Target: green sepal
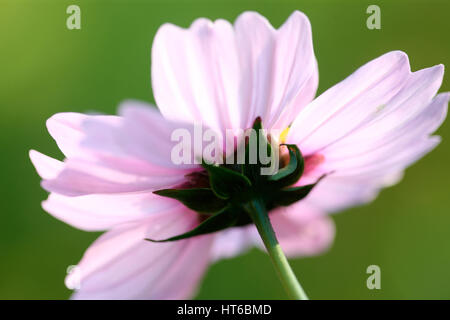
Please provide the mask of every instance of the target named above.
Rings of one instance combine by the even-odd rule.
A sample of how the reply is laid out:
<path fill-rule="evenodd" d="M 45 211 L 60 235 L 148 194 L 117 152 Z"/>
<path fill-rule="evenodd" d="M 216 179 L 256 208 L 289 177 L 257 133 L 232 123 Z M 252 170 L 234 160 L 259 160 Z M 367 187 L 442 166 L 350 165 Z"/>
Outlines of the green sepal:
<path fill-rule="evenodd" d="M 253 182 L 262 182 L 267 176 L 261 176 L 261 168 L 270 166 L 270 164 L 264 165 L 259 162 L 259 156 L 260 151 L 261 141 L 264 140 L 267 147 L 266 155 L 272 156 L 272 145 L 268 142 L 266 137 L 261 135 L 263 129 L 262 125 L 262 121 L 260 117 L 257 117 L 254 122 L 252 128 L 256 133 L 256 142 L 250 141 L 251 135 L 245 149 L 245 163 L 242 168 L 244 175 L 248 177 Z M 257 164 L 250 164 L 250 146 L 252 143 L 256 145 L 256 150 Z"/>
<path fill-rule="evenodd" d="M 259 199 L 267 212 L 279 206 L 287 206 L 305 198 L 325 175 L 319 178 L 315 183 L 299 187 L 288 187 L 295 184 L 300 178 L 304 170 L 304 159 L 297 145 L 286 144 L 289 154 L 289 162 L 276 173 L 272 175 L 261 174 L 261 169 L 269 167 L 271 163 L 264 165 L 260 162 L 260 147 L 267 148 L 266 153 L 269 157 L 275 155 L 274 150 L 269 142 L 270 138 L 263 132 L 261 120 L 258 116 L 253 125 L 257 137 L 252 135 L 248 138 L 256 137 L 256 141 L 247 140 L 245 147 L 245 164 L 222 165 L 218 166 L 202 161 L 202 166 L 205 170 L 186 176 L 188 181 L 187 186 L 195 186 L 194 188 L 180 189 L 166 189 L 155 191 L 158 195 L 178 200 L 187 207 L 199 213 L 199 224 L 193 229 L 184 233 L 165 239 L 145 239 L 154 242 L 163 242 L 174 241 L 215 232 L 231 227 L 245 226 L 252 223 L 252 219 L 248 213 L 247 205 L 256 199 Z M 250 165 L 250 144 L 256 142 L 257 162 Z"/>
<path fill-rule="evenodd" d="M 191 189 L 165 189 L 159 190 L 152 192 L 158 195 L 175 199 L 183 203 L 188 208 L 201 213 L 212 213 L 217 212 L 222 209 L 226 206 L 226 202 L 216 196 L 212 190 L 208 188 L 193 188 Z"/>
<path fill-rule="evenodd" d="M 144 239 L 153 242 L 164 242 L 175 241 L 184 239 L 196 236 L 207 234 L 219 231 L 235 225 L 238 219 L 238 215 L 227 207 L 211 216 L 202 222 L 195 228 L 190 231 L 176 236 L 165 239 L 160 240 L 150 239 Z"/>
<path fill-rule="evenodd" d="M 240 193 L 246 192 L 252 185 L 250 181 L 247 177 L 240 173 L 225 167 L 221 167 L 210 164 L 203 162 L 202 165 L 208 172 L 210 181 L 210 185 L 212 189 L 216 196 L 222 199 L 229 199 L 233 195 Z"/>
<path fill-rule="evenodd" d="M 273 198 L 275 205 L 280 206 L 288 206 L 292 204 L 305 198 L 312 190 L 326 175 L 322 175 L 315 183 L 307 185 L 297 187 L 293 187 L 279 190 Z"/>
<path fill-rule="evenodd" d="M 289 153 L 289 163 L 275 174 L 268 177 L 269 181 L 275 182 L 278 187 L 283 187 L 291 185 L 298 181 L 303 173 L 304 169 L 304 159 L 299 149 L 296 145 L 292 144 L 284 144 L 287 146 Z"/>

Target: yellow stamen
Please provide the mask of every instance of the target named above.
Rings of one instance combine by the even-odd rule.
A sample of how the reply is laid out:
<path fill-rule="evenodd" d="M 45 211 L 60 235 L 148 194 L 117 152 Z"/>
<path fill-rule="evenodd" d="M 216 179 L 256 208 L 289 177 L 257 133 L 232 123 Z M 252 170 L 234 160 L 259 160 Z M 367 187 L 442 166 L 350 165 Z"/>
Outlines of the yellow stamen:
<path fill-rule="evenodd" d="M 280 143 L 285 143 L 286 141 L 287 135 L 289 131 L 289 127 L 286 127 L 282 132 L 280 135 Z"/>

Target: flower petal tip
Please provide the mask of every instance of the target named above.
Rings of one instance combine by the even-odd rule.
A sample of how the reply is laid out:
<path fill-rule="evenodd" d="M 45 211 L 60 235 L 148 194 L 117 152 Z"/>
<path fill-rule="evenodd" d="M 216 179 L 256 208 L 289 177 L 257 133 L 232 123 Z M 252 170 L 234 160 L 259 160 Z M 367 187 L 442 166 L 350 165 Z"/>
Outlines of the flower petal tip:
<path fill-rule="evenodd" d="M 29 156 L 31 161 L 37 172 L 42 179 L 50 179 L 54 178 L 62 171 L 63 167 L 63 162 L 60 161 L 47 156 L 35 150 L 29 150 Z"/>

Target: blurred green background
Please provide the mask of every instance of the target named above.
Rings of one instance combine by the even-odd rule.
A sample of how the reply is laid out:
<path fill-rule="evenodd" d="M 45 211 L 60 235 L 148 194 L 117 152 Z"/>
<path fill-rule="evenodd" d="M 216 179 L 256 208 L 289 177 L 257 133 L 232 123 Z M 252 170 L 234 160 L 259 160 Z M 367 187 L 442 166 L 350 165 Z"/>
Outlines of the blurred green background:
<path fill-rule="evenodd" d="M 0 134 L 1 148 L 0 299 L 65 299 L 71 294 L 63 283 L 68 265 L 76 264 L 86 248 L 99 234 L 76 230 L 46 214 L 39 205 L 47 196 L 39 185 L 39 179 L 28 158 L 28 150 L 33 148 L 52 156 L 63 157 L 46 131 L 45 120 L 55 113 L 65 111 L 98 111 L 114 115 L 119 101 L 130 98 L 153 102 L 150 80 L 150 53 L 153 36 L 162 23 L 171 22 L 187 27 L 196 17 L 223 18 L 233 21 L 244 10 L 255 10 L 266 16 L 276 28 L 295 10 L 301 10 L 309 16 L 312 24 L 315 49 L 320 71 L 320 92 L 341 80 L 362 64 L 388 51 L 398 49 L 406 51 L 410 57 L 413 70 L 441 63 L 450 66 L 449 18 L 450 1 L 261 1 L 239 1 L 61 0 L 0 0 Z M 403 181 L 397 186 L 384 190 L 376 201 L 369 205 L 352 209 L 334 216 L 337 228 L 336 240 L 331 250 L 321 256 L 294 260 L 292 264 L 309 296 L 314 299 L 369 299 L 450 298 L 450 199 L 449 195 L 450 125 L 448 121 L 438 131 L 444 140 L 437 149 L 409 169 Z M 266 255 L 255 249 L 242 256 L 220 262 L 210 267 L 197 296 L 202 299 L 242 298 L 269 299 L 287 298 Z M 82 13 L 82 30 L 66 29 L 66 7 L 71 4 L 80 5 Z M 366 9 L 371 3 L 381 6 L 381 30 L 367 30 L 366 25 Z M 372 264 L 381 266 L 381 290 L 368 290 L 366 286 L 366 267 Z M 447 74 L 440 91 L 450 91 L 450 78 Z"/>

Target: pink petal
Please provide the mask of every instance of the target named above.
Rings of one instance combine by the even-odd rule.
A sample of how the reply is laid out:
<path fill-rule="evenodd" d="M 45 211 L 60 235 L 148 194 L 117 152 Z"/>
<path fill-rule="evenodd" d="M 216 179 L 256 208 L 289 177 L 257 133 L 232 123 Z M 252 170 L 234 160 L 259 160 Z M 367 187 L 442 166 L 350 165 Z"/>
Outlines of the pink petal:
<path fill-rule="evenodd" d="M 269 216 L 279 242 L 285 254 L 291 257 L 295 257 L 315 255 L 327 250 L 334 240 L 335 231 L 334 222 L 322 212 L 309 205 L 304 202 L 299 202 L 287 207 L 279 207 L 270 212 Z M 245 227 L 237 227 L 226 230 L 216 234 L 212 251 L 213 260 L 218 260 L 224 258 L 230 258 L 243 253 L 255 245 L 264 250 L 265 249 L 260 236 L 254 225 L 250 225 Z"/>
<path fill-rule="evenodd" d="M 411 140 L 426 137 L 437 129 L 445 118 L 448 94 L 440 94 L 430 103 L 438 88 L 436 84 L 432 90 L 417 90 L 415 86 L 411 87 L 407 86 L 393 99 L 395 103 L 388 103 L 384 110 L 386 110 L 371 122 L 354 132 L 350 135 L 328 146 L 324 152 L 329 160 L 336 160 L 359 156 L 370 152 L 387 153 L 381 151 L 389 146 L 395 147 L 397 151 L 403 140 L 403 145 L 408 146 Z M 429 71 L 430 76 L 433 76 L 433 71 L 439 75 L 437 82 L 440 84 L 442 80 L 442 67 L 438 67 L 421 70 L 422 71 Z M 418 77 L 412 77 L 422 81 L 426 83 L 426 79 L 421 79 Z M 431 77 L 427 84 L 432 84 L 434 79 Z M 403 100 L 405 96 L 405 90 L 409 96 L 407 99 Z M 402 102 L 398 103 L 400 95 Z M 425 100 L 420 96 L 426 96 L 426 100 Z M 426 75 L 426 72 L 422 72 L 422 75 Z"/>
<path fill-rule="evenodd" d="M 237 227 L 233 228 L 230 228 L 217 233 L 216 232 L 214 243 L 212 249 L 212 259 L 216 261 L 225 258 L 231 258 L 243 253 L 248 250 L 254 245 L 253 241 L 254 239 L 249 229 L 252 229 L 248 227 Z"/>
<path fill-rule="evenodd" d="M 66 279 L 66 284 L 73 287 L 80 278 L 80 289 L 74 294 L 73 299 L 186 299 L 193 295 L 200 279 L 208 265 L 212 240 L 212 236 L 203 236 L 174 242 L 162 243 L 152 243 L 143 239 L 148 238 L 161 239 L 187 231 L 197 224 L 197 214 L 186 210 L 167 214 L 156 215 L 139 224 L 133 224 L 112 230 L 103 235 L 87 250 L 78 266 L 79 274 L 70 274 Z"/>
<path fill-rule="evenodd" d="M 306 201 L 325 210 L 334 211 L 343 209 L 349 206 L 360 204 L 373 200 L 378 193 L 380 188 L 397 183 L 401 178 L 406 167 L 412 164 L 434 148 L 440 141 L 440 137 L 427 137 L 435 131 L 443 121 L 446 115 L 448 102 L 450 98 L 450 94 L 445 93 L 439 95 L 420 113 L 391 132 L 390 139 L 382 136 L 366 143 L 372 145 L 372 149 L 358 154 L 358 148 L 355 148 L 355 154 L 340 158 L 334 157 L 332 153 L 324 165 L 326 171 L 331 169 L 336 170 L 334 174 L 324 180 L 311 192 Z"/>
<path fill-rule="evenodd" d="M 126 147 L 127 153 L 144 160 L 154 165 L 171 169 L 167 172 L 175 172 L 180 175 L 183 175 L 199 168 L 199 164 L 179 164 L 172 161 L 171 154 L 178 141 L 172 141 L 172 134 L 177 130 L 182 129 L 191 136 L 191 158 L 192 162 L 202 158 L 202 154 L 203 148 L 201 144 L 197 150 L 194 140 L 196 139 L 201 141 L 203 132 L 210 129 L 203 125 L 200 129 L 203 131 L 196 137 L 196 129 L 192 124 L 181 121 L 171 121 L 164 119 L 159 111 L 155 108 L 149 108 L 148 105 L 133 101 L 127 101 L 119 107 L 119 113 L 124 119 L 123 131 L 120 137 L 115 137 Z"/>
<path fill-rule="evenodd" d="M 317 67 L 312 46 L 311 31 L 308 19 L 301 12 L 294 12 L 279 30 L 275 30 L 265 18 L 254 12 L 247 12 L 238 17 L 234 26 L 223 20 L 212 22 L 206 19 L 198 19 L 187 30 L 168 24 L 162 26 L 155 37 L 152 53 L 152 79 L 155 98 L 161 111 L 167 118 L 180 121 L 203 122 L 213 129 L 222 132 L 225 128 L 242 129 L 250 128 L 256 116 L 263 116 L 266 126 L 283 128 L 292 121 L 293 114 L 313 98 L 317 85 Z"/>
<path fill-rule="evenodd" d="M 319 154 L 324 160 L 314 171 L 307 174 L 302 180 L 310 182 L 323 173 L 332 173 L 315 188 L 305 201 L 309 204 L 326 211 L 336 211 L 373 200 L 381 188 L 396 183 L 401 179 L 404 169 L 422 157 L 436 146 L 440 141 L 439 137 L 429 137 L 445 119 L 450 94 L 446 93 L 435 96 L 442 82 L 443 66 L 441 65 L 410 73 L 406 55 L 393 51 L 365 65 L 347 79 L 327 91 L 304 109 L 296 119 L 289 133 L 288 142 L 297 143 L 305 155 Z M 332 101 L 336 101 L 337 107 L 333 106 Z"/>
<path fill-rule="evenodd" d="M 374 187 L 373 184 L 368 184 L 363 182 L 353 181 L 349 179 L 340 179 L 330 176 L 321 181 L 311 192 L 303 202 L 308 205 L 315 207 L 330 213 L 342 210 L 348 207 L 362 204 L 374 200 L 378 193 L 380 186 Z"/>
<path fill-rule="evenodd" d="M 126 101 L 120 105 L 122 116 L 110 116 L 88 115 L 73 113 L 62 113 L 54 115 L 46 122 L 51 134 L 67 158 L 76 158 L 96 162 L 100 162 L 105 166 L 129 173 L 152 175 L 164 173 L 173 173 L 173 168 L 182 169 L 187 168 L 174 165 L 167 151 L 171 149 L 176 143 L 171 141 L 170 136 L 174 129 L 183 128 L 183 124 L 168 122 L 152 105 L 133 101 Z M 144 124 L 142 119 L 132 117 L 136 112 L 126 110 L 140 109 L 140 115 L 144 117 Z M 132 133 L 137 130 L 145 134 L 144 137 L 137 137 Z M 131 114 L 129 119 L 123 113 Z M 141 144 L 144 139 L 147 144 Z M 192 131 L 191 125 L 187 128 Z"/>
<path fill-rule="evenodd" d="M 119 193 L 143 191 L 152 191 L 179 184 L 184 181 L 184 175 L 158 176 L 145 176 L 130 174 L 112 169 L 106 167 L 100 164 L 78 159 L 66 159 L 64 168 L 56 178 L 42 181 L 42 187 L 48 191 L 57 193 L 68 196 L 78 196 L 90 194 L 96 194 Z"/>
<path fill-rule="evenodd" d="M 63 170 L 64 166 L 63 162 L 57 160 L 49 157 L 39 152 L 34 150 L 30 150 L 29 156 L 37 172 L 42 179 L 52 179 L 57 177 L 62 170 Z"/>
<path fill-rule="evenodd" d="M 311 26 L 308 18 L 302 13 L 298 11 L 294 11 L 285 23 L 277 30 L 275 35 L 276 41 L 272 67 L 272 78 L 267 80 L 271 82 L 271 94 L 269 106 L 265 109 L 265 114 L 260 114 L 266 122 L 265 125 L 269 128 L 285 129 L 292 122 L 301 109 L 313 100 L 318 86 L 318 70 L 313 48 Z M 257 92 L 256 95 L 261 95 L 261 92 Z M 250 118 L 249 121 L 255 120 Z"/>
<path fill-rule="evenodd" d="M 96 116 L 88 116 L 70 113 L 54 115 L 48 122 L 50 131 L 68 157 L 57 174 L 50 177 L 41 184 L 46 190 L 68 196 L 77 196 L 98 193 L 116 193 L 146 191 L 150 191 L 183 183 L 185 175 L 199 168 L 199 164 L 177 164 L 172 161 L 171 154 L 173 147 L 180 141 L 172 141 L 171 136 L 175 129 L 185 129 L 190 134 L 192 142 L 196 136 L 192 124 L 172 122 L 164 119 L 158 110 L 146 104 L 132 101 L 127 101 L 121 105 L 119 117 Z M 192 152 L 191 161 L 201 158 L 202 145 L 196 152 Z"/>
<path fill-rule="evenodd" d="M 95 118 L 98 121 L 109 123 L 116 125 L 120 119 L 114 116 L 92 115 L 88 115 L 69 112 L 71 113 L 57 113 L 47 120 L 47 128 L 50 134 L 55 140 L 59 148 L 66 157 L 82 157 L 88 159 L 92 159 L 91 155 L 82 148 L 81 142 L 85 139 L 86 135 L 83 128 L 83 124 L 86 120 Z"/>
<path fill-rule="evenodd" d="M 152 193 L 144 192 L 140 193 L 119 194 L 103 195 L 91 195 L 75 197 L 66 197 L 52 192 L 49 197 L 42 205 L 44 209 L 56 218 L 76 228 L 88 231 L 103 231 L 115 227 L 119 225 L 144 219 L 156 214 L 169 213 L 175 210 L 179 210 L 184 207 L 178 202 L 174 200 L 158 196 Z"/>
<path fill-rule="evenodd" d="M 152 50 L 152 84 L 156 102 L 165 117 L 177 121 L 203 122 L 214 129 L 220 131 L 225 127 L 239 127 L 239 93 L 236 83 L 239 79 L 239 70 L 237 50 L 232 27 L 229 23 L 223 20 L 219 20 L 213 23 L 205 19 L 197 19 L 188 31 L 167 23 L 160 27 L 155 37 Z"/>
<path fill-rule="evenodd" d="M 241 107 L 244 112 L 243 119 L 241 123 L 242 128 L 248 128 L 257 116 L 266 116 L 267 111 L 270 110 L 270 100 L 272 93 L 272 83 L 275 58 L 276 38 L 276 31 L 270 24 L 266 18 L 255 12 L 245 12 L 237 18 L 235 23 L 236 35 L 236 39 L 240 53 L 240 61 L 243 68 L 240 84 L 242 89 L 241 96 Z M 268 128 L 266 124 L 269 119 L 263 118 L 264 126 Z"/>
<path fill-rule="evenodd" d="M 317 98 L 301 111 L 293 123 L 287 138 L 288 143 L 297 143 L 305 155 L 312 154 L 337 139 L 343 137 L 373 118 L 380 107 L 385 104 L 400 91 L 410 74 L 410 70 L 407 55 L 401 52 L 395 51 L 386 54 L 368 63 L 359 69 L 348 78 L 329 89 Z"/>

